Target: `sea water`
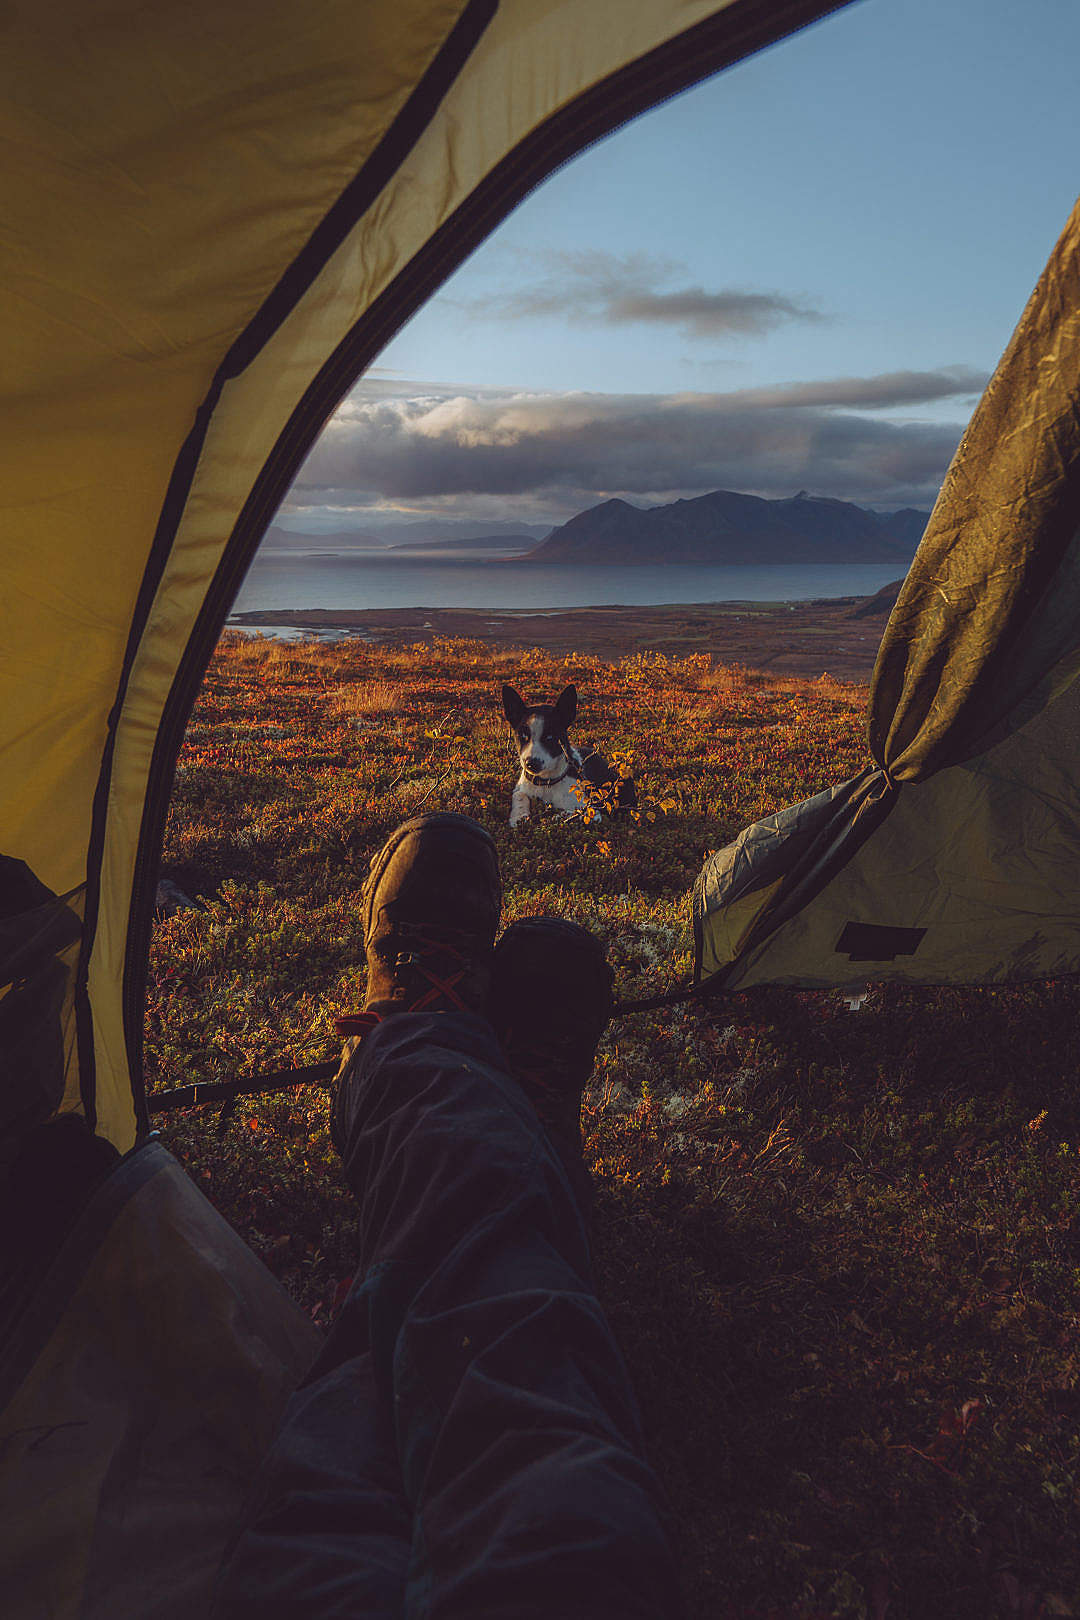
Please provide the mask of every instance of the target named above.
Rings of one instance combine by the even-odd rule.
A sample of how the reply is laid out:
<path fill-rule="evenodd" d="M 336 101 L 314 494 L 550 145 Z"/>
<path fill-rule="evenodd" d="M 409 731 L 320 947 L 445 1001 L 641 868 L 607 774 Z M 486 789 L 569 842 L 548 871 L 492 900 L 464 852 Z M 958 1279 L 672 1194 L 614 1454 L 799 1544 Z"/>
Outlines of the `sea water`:
<path fill-rule="evenodd" d="M 692 564 L 630 565 L 532 564 L 518 560 L 461 555 L 450 558 L 387 556 L 385 551 L 314 554 L 300 550 L 258 553 L 234 604 L 234 611 L 338 609 L 437 608 L 547 610 L 592 606 L 685 604 L 736 601 L 788 601 L 870 595 L 905 572 L 903 564 L 868 564 L 707 566 Z"/>

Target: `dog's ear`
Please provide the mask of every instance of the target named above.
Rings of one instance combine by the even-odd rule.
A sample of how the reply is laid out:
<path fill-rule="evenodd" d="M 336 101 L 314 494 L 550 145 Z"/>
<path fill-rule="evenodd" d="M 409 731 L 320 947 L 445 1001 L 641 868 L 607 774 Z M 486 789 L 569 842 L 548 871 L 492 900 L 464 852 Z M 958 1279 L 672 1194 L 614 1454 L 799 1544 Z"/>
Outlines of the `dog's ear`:
<path fill-rule="evenodd" d="M 512 726 L 517 726 L 523 718 L 526 711 L 526 705 L 523 699 L 515 689 L 508 685 L 502 685 L 502 692 L 503 711 L 506 718 Z"/>
<path fill-rule="evenodd" d="M 577 687 L 571 684 L 566 687 L 557 700 L 554 706 L 555 717 L 563 729 L 569 727 L 575 719 L 577 710 Z"/>

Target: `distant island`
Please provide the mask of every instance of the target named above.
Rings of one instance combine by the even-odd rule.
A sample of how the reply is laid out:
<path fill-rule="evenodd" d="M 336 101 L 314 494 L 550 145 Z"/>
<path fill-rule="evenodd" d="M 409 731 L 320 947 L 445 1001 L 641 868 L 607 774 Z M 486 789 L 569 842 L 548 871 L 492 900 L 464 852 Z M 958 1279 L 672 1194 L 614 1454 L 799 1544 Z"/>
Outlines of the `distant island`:
<path fill-rule="evenodd" d="M 482 550 L 528 552 L 533 543 L 533 538 L 525 534 L 508 532 L 489 535 L 483 534 L 468 538 L 460 539 L 456 537 L 413 540 L 392 544 L 388 549 L 392 552 L 411 551 L 439 552 L 443 550 Z"/>
<path fill-rule="evenodd" d="M 716 492 L 643 510 L 621 499 L 610 499 L 569 519 L 520 560 L 531 563 L 746 565 L 848 563 L 895 563 L 906 571 L 931 514 L 910 508 L 882 514 L 845 501 L 799 494 L 788 499 L 769 499 L 731 491 Z"/>
<path fill-rule="evenodd" d="M 305 552 L 332 554 L 355 551 L 384 550 L 388 552 L 423 547 L 475 549 L 517 547 L 525 551 L 552 532 L 552 525 L 520 523 L 512 519 L 500 521 L 482 519 L 432 518 L 410 522 L 378 520 L 373 515 L 363 528 L 319 532 L 287 528 L 278 523 L 268 529 L 261 544 L 264 550 L 290 553 Z"/>

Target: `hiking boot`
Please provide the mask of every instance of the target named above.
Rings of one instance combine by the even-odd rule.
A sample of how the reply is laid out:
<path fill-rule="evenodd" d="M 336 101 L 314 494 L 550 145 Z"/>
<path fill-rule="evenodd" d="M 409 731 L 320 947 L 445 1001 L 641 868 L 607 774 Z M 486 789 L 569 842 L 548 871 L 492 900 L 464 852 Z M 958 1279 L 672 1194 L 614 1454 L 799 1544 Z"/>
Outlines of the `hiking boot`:
<path fill-rule="evenodd" d="M 344 1039 L 342 1060 L 331 1091 L 331 1137 L 340 1152 L 345 1141 L 345 1078 L 361 1041 L 380 1020 L 395 1013 L 465 1011 L 484 1015 L 488 998 L 493 943 L 501 908 L 501 884 L 494 841 L 479 822 L 453 813 L 432 813 L 413 818 L 397 828 L 371 862 L 361 895 L 367 976 L 364 1011 L 336 1019 L 336 1030 Z"/>
<path fill-rule="evenodd" d="M 372 861 L 362 892 L 367 981 L 364 1014 L 385 1017 L 398 1012 L 466 1011 L 483 1014 L 488 996 L 492 947 L 500 916 L 501 886 L 495 844 L 485 828 L 470 818 L 448 812 L 419 816 L 398 827 Z"/>
<path fill-rule="evenodd" d="M 612 973 L 601 941 L 585 928 L 559 917 L 524 918 L 506 928 L 493 954 L 488 1016 L 508 1060 L 509 1070 L 522 1087 L 577 1186 L 584 1175 L 580 1119 L 582 1094 L 592 1072 L 597 1045 L 613 1013 Z"/>

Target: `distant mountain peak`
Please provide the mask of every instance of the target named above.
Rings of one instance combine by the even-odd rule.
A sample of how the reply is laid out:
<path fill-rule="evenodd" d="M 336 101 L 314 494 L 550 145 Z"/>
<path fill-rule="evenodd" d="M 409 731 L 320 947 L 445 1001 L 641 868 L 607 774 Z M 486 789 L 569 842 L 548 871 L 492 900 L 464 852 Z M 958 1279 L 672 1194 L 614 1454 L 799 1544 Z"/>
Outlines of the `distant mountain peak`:
<path fill-rule="evenodd" d="M 792 498 L 770 499 L 730 490 L 717 490 L 699 497 L 678 499 L 664 505 L 642 508 L 613 497 L 571 517 L 528 554 L 528 561 L 609 564 L 691 563 L 709 565 L 889 562 L 902 569 L 909 563 L 930 514 L 907 509 L 894 515 L 880 514 L 839 499 L 809 495 L 805 489 Z"/>

